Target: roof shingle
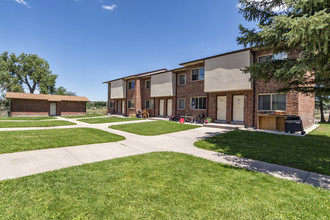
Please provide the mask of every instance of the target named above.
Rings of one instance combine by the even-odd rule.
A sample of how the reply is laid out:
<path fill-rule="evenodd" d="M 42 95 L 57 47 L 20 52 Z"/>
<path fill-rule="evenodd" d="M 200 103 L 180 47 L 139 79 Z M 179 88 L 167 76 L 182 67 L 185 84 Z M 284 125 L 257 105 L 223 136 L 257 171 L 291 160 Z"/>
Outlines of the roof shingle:
<path fill-rule="evenodd" d="M 90 101 L 88 98 L 80 96 L 72 96 L 54 95 L 37 94 L 21 93 L 7 92 L 6 94 L 6 98 L 11 99 L 20 99 L 39 100 L 44 100 L 56 102 L 65 101 L 88 102 Z"/>

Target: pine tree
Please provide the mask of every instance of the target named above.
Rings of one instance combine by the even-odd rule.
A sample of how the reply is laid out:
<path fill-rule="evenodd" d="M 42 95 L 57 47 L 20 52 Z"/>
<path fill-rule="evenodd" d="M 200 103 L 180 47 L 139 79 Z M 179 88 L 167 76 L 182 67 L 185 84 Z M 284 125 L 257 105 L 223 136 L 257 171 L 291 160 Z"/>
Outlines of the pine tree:
<path fill-rule="evenodd" d="M 244 72 L 250 72 L 253 79 L 262 79 L 266 81 L 275 80 L 284 84 L 282 91 L 297 91 L 318 96 L 330 96 L 330 59 L 329 54 L 330 10 L 330 0 L 239 0 L 239 10 L 246 20 L 256 22 L 259 27 L 252 29 L 248 29 L 240 25 L 240 37 L 237 38 L 237 42 L 245 47 L 252 47 L 261 50 L 271 50 L 275 53 L 287 52 L 288 53 L 300 53 L 299 59 L 272 60 L 262 63 L 255 64 L 244 69 Z"/>

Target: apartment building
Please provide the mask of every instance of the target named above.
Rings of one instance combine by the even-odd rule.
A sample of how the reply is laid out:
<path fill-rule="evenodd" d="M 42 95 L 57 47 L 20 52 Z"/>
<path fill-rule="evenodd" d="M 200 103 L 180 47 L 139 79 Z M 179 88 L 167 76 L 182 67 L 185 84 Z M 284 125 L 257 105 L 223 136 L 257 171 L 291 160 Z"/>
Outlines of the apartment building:
<path fill-rule="evenodd" d="M 262 124 L 271 130 L 281 130 L 285 129 L 275 127 L 286 116 L 297 115 L 301 117 L 305 127 L 314 123 L 314 112 L 315 100 L 313 96 L 307 96 L 297 92 L 290 92 L 282 95 L 276 92 L 283 86 L 275 82 L 265 83 L 261 81 L 250 81 L 250 74 L 245 74 L 240 70 L 257 62 L 263 62 L 268 59 L 275 59 L 296 58 L 297 54 L 273 54 L 268 51 L 259 51 L 251 49 L 243 49 L 187 62 L 180 64 L 180 68 L 170 70 L 164 69 L 133 75 L 105 82 L 108 86 L 109 113 L 128 116 L 136 113 L 140 110 L 147 109 L 151 117 L 188 116 L 196 117 L 200 114 L 213 118 L 216 122 L 225 123 L 243 124 L 248 127 L 256 127 Z"/>

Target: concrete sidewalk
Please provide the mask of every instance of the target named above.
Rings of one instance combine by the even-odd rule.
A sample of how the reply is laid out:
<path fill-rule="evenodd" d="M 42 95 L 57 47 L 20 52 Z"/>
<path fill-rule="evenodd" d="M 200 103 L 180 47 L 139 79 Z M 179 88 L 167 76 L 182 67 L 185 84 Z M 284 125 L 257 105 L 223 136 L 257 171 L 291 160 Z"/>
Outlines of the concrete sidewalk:
<path fill-rule="evenodd" d="M 226 155 L 211 151 L 201 149 L 194 147 L 193 143 L 198 140 L 230 131 L 228 130 L 204 127 L 168 134 L 157 136 L 142 136 L 108 128 L 109 125 L 132 123 L 146 123 L 150 121 L 135 121 L 101 124 L 88 124 L 80 122 L 74 127 L 87 127 L 100 129 L 109 132 L 124 136 L 126 140 L 119 142 L 87 145 L 68 147 L 4 154 L 0 154 L 0 180 L 11 179 L 59 169 L 89 163 L 140 154 L 165 151 L 184 153 L 207 159 L 212 161 L 219 162 L 250 170 L 265 173 L 277 177 L 321 187 L 330 190 L 330 177 L 328 176 L 283 166 L 234 156 Z M 77 121 L 74 119 L 64 119 L 70 121 Z"/>

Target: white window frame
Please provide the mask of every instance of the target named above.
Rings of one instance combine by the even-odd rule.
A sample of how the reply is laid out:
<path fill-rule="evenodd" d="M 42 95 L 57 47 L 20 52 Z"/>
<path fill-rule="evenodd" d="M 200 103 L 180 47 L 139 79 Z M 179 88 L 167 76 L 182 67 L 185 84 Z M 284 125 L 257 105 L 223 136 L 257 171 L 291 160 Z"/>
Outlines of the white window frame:
<path fill-rule="evenodd" d="M 185 110 L 185 98 L 179 98 L 178 101 L 178 109 L 181 110 Z M 180 108 L 180 100 L 183 100 L 184 106 L 183 108 Z"/>
<path fill-rule="evenodd" d="M 149 99 L 145 100 L 145 108 L 148 109 L 153 109 L 153 106 L 154 104 L 152 99 Z M 147 101 L 149 101 L 149 108 L 147 108 Z M 151 102 L 151 107 L 150 105 Z"/>
<path fill-rule="evenodd" d="M 134 109 L 135 107 L 135 105 L 134 100 L 127 100 L 127 108 L 130 109 Z M 129 102 L 131 102 L 131 105 L 133 102 L 133 106 L 132 108 L 130 104 L 129 106 Z"/>
<path fill-rule="evenodd" d="M 283 93 L 261 93 L 263 94 L 258 94 L 257 103 L 257 111 L 272 112 L 286 112 L 287 110 L 287 94 Z M 286 95 L 286 97 L 285 110 L 272 110 L 272 95 Z M 270 95 L 270 110 L 263 110 L 259 109 L 259 96 L 264 96 L 266 95 Z"/>
<path fill-rule="evenodd" d="M 179 83 L 177 84 L 182 85 L 186 85 L 186 74 L 179 74 Z M 184 76 L 184 80 L 185 78 L 184 83 L 185 84 L 181 84 L 180 81 L 180 76 Z"/>
<path fill-rule="evenodd" d="M 198 96 L 194 97 L 191 97 L 190 100 L 190 109 L 195 110 L 207 110 L 207 97 L 205 96 Z M 193 108 L 192 107 L 192 99 L 194 98 L 205 98 L 205 109 Z"/>
<path fill-rule="evenodd" d="M 288 55 L 288 53 L 287 52 L 284 52 L 275 54 L 272 53 L 259 56 L 258 57 L 258 63 L 260 63 L 260 58 L 265 57 L 271 56 L 271 59 L 269 60 L 280 60 L 287 59 Z M 284 58 L 280 59 L 275 59 L 274 56 L 281 54 L 284 53 L 286 54 Z"/>
<path fill-rule="evenodd" d="M 130 90 L 134 90 L 135 88 L 135 80 L 129 80 L 128 83 L 127 88 Z M 131 82 L 131 86 L 133 81 L 134 83 L 134 88 L 130 88 L 130 86 L 129 86 Z"/>
<path fill-rule="evenodd" d="M 145 89 L 151 89 L 149 88 L 151 88 L 151 80 L 150 80 L 146 80 L 145 83 Z M 150 83 L 150 87 L 148 88 L 147 87 L 147 82 L 149 81 Z"/>
<path fill-rule="evenodd" d="M 205 67 L 198 67 L 200 68 L 195 68 L 191 69 L 191 81 L 193 82 L 197 81 L 201 81 L 205 79 Z M 196 69 L 198 70 L 198 79 L 197 80 L 193 80 L 193 70 L 197 70 Z M 204 79 L 200 79 L 200 69 L 204 69 Z"/>

